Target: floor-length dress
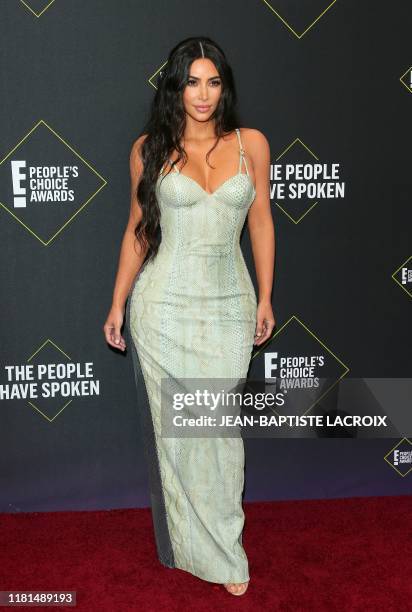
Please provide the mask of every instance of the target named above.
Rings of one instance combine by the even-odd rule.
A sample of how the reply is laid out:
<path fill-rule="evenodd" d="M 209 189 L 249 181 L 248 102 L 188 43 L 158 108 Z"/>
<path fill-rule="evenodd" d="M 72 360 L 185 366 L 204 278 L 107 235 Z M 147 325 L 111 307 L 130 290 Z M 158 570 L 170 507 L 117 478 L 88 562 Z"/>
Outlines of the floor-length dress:
<path fill-rule="evenodd" d="M 139 406 L 142 420 L 145 449 L 148 460 L 152 513 L 158 556 L 164 565 L 185 570 L 205 580 L 217 583 L 242 582 L 249 580 L 248 561 L 242 543 L 244 520 L 242 497 L 244 482 L 244 447 L 242 437 L 165 438 L 160 435 L 161 378 L 246 378 L 252 353 L 256 322 L 256 294 L 240 248 L 240 234 L 249 209 L 257 194 L 249 173 L 238 128 L 239 166 L 238 173 L 226 180 L 212 193 L 206 192 L 195 180 L 177 170 L 159 174 L 156 191 L 161 213 L 161 242 L 157 256 L 143 264 L 130 290 L 126 313 L 126 323 L 130 336 L 134 370 L 139 389 L 145 388 L 146 396 Z"/>

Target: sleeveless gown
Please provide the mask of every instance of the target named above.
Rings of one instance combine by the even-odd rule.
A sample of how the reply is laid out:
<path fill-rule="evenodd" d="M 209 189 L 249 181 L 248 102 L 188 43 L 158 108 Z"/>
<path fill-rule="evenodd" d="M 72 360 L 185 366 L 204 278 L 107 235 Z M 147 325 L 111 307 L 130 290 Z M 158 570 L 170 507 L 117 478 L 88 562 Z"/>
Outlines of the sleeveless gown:
<path fill-rule="evenodd" d="M 152 514 L 158 557 L 164 566 L 183 569 L 202 579 L 217 583 L 249 581 L 248 561 L 241 541 L 245 515 L 241 506 L 244 483 L 244 447 L 242 437 L 165 438 L 161 436 L 161 378 L 246 378 L 250 362 L 255 332 L 257 302 L 254 288 L 240 248 L 240 234 L 256 192 L 249 174 L 238 128 L 239 166 L 238 173 L 228 179 L 212 193 L 207 192 L 193 179 L 183 174 L 176 168 L 165 175 L 160 173 L 156 187 L 161 216 L 161 243 L 156 257 L 142 264 L 129 293 L 126 314 L 126 326 L 130 335 L 135 379 L 139 390 L 147 393 L 139 405 L 148 467 Z M 247 172 L 242 173 L 242 160 Z"/>

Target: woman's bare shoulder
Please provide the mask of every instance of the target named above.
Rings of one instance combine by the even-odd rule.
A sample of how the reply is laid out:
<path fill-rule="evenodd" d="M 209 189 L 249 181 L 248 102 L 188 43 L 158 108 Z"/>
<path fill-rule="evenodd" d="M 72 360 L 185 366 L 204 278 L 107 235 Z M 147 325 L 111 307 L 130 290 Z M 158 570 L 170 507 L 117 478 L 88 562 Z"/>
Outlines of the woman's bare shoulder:
<path fill-rule="evenodd" d="M 242 140 L 245 148 L 247 147 L 253 149 L 261 148 L 262 146 L 267 147 L 270 145 L 265 135 L 260 130 L 253 128 L 240 128 L 240 132 Z"/>
<path fill-rule="evenodd" d="M 130 166 L 141 170 L 142 166 L 141 148 L 144 141 L 148 134 L 143 134 L 133 141 L 130 153 Z"/>
<path fill-rule="evenodd" d="M 134 140 L 132 144 L 131 151 L 134 155 L 138 154 L 141 148 L 143 143 L 145 140 L 147 136 L 147 134 L 143 134 L 138 137 L 138 138 Z"/>
<path fill-rule="evenodd" d="M 270 163 L 270 145 L 265 135 L 260 130 L 252 128 L 241 128 L 241 136 L 243 147 L 246 153 L 252 161 L 253 166 L 255 169 L 262 166 L 265 167 Z"/>

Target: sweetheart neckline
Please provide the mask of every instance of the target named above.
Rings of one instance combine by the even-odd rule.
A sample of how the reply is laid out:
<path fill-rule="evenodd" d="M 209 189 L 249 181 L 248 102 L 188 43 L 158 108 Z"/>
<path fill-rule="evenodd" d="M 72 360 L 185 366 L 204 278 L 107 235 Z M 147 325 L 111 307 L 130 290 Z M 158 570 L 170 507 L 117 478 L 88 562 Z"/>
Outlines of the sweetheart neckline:
<path fill-rule="evenodd" d="M 187 179 L 193 183 L 204 193 L 209 196 L 213 196 L 230 181 L 238 176 L 243 176 L 247 178 L 252 186 L 254 192 L 256 195 L 256 190 L 253 182 L 250 177 L 248 173 L 239 172 L 233 175 L 227 179 L 213 191 L 211 192 L 206 191 L 196 180 L 189 176 L 184 174 L 180 172 L 170 172 L 167 174 L 181 176 Z M 164 175 L 160 173 L 159 178 Z"/>

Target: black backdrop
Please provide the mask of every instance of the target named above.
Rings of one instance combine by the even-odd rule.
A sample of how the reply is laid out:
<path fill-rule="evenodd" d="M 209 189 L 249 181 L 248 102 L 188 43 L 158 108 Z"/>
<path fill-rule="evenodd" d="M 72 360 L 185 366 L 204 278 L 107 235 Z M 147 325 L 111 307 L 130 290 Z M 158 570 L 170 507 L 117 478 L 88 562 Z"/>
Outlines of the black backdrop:
<path fill-rule="evenodd" d="M 1 68 L 0 198 L 2 317 L 0 386 L 1 427 L 0 510 L 9 511 L 127 507 L 149 505 L 146 475 L 130 350 L 124 356 L 106 346 L 102 329 L 110 304 L 121 239 L 129 213 L 129 151 L 143 124 L 154 91 L 156 74 L 165 62 L 169 49 L 182 39 L 194 35 L 208 35 L 222 45 L 235 72 L 243 126 L 260 129 L 270 141 L 273 168 L 278 167 L 273 189 L 283 181 L 286 164 L 337 164 L 330 194 L 297 198 L 272 196 L 277 251 L 273 301 L 278 330 L 272 342 L 252 360 L 251 373 L 263 376 L 265 352 L 295 356 L 324 354 L 336 378 L 357 380 L 361 398 L 369 393 L 363 377 L 396 379 L 411 376 L 411 246 L 410 115 L 412 107 L 410 37 L 411 10 L 406 2 L 291 0 L 158 1 L 60 0 L 4 0 L 0 7 Z M 410 476 L 393 468 L 384 457 L 409 432 L 403 431 L 398 439 L 312 438 L 246 439 L 247 466 L 245 500 L 334 497 L 411 493 Z M 255 285 L 256 281 L 247 230 L 242 236 L 242 249 Z M 42 398 L 42 382 L 57 383 L 55 396 Z M 38 365 L 50 366 L 44 375 Z"/>

